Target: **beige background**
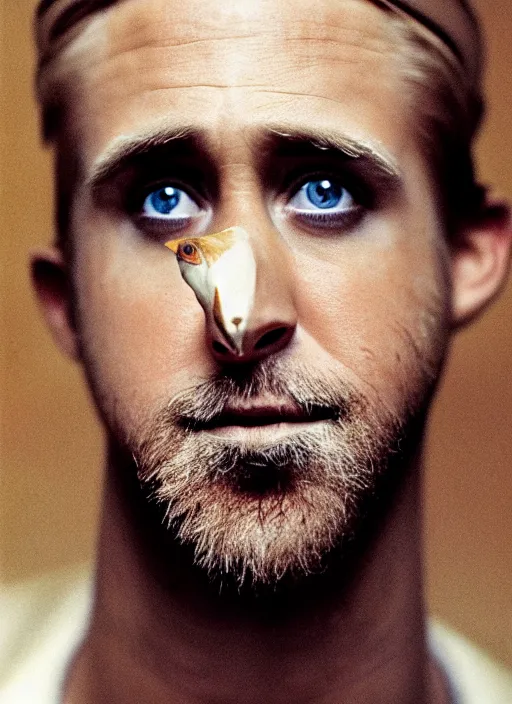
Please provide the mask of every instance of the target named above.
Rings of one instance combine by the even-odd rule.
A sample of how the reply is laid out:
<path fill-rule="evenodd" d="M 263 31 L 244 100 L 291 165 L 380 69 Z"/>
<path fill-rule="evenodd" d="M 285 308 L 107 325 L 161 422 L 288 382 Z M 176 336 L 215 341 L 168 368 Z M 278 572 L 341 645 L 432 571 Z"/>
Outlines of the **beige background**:
<path fill-rule="evenodd" d="M 52 233 L 50 156 L 39 148 L 37 121 L 32 96 L 31 16 L 36 0 L 2 0 L 2 86 L 1 217 L 0 282 L 2 289 L 1 357 L 0 518 L 1 581 L 11 581 L 89 557 L 92 553 L 102 461 L 101 436 L 77 369 L 58 355 L 40 320 L 30 291 L 26 255 L 30 248 L 49 241 Z M 512 666 L 512 432 L 512 285 L 497 304 L 481 321 L 458 337 L 432 420 L 427 469 L 427 531 L 428 599 L 434 611 Z M 483 181 L 495 184 L 497 192 L 512 197 L 512 109 L 512 4 L 509 0 L 477 1 L 489 38 L 489 116 L 479 150 Z"/>

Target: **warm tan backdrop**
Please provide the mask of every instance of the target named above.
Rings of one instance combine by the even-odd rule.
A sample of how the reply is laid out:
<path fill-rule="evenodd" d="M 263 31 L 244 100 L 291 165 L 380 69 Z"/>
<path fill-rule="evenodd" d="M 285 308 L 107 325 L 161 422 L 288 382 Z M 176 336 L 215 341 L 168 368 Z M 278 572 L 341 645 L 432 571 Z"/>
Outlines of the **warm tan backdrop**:
<path fill-rule="evenodd" d="M 93 547 L 102 454 L 100 434 L 77 369 L 58 355 L 40 321 L 30 291 L 27 269 L 27 250 L 52 238 L 50 156 L 39 148 L 36 116 L 31 95 L 32 69 L 31 16 L 36 0 L 0 0 L 2 39 L 2 116 L 0 284 L 2 288 L 2 325 L 0 329 L 0 350 L 2 435 L 0 449 L 1 490 L 0 495 L 0 537 L 1 581 L 11 581 L 89 557 Z M 458 337 L 432 421 L 427 477 L 427 529 L 428 595 L 433 610 L 512 666 L 512 379 L 512 285 L 499 302 L 479 323 Z M 479 152 L 483 180 L 496 184 L 497 191 L 512 198 L 512 41 L 512 2 L 508 0 L 477 0 L 489 39 L 489 117 Z"/>

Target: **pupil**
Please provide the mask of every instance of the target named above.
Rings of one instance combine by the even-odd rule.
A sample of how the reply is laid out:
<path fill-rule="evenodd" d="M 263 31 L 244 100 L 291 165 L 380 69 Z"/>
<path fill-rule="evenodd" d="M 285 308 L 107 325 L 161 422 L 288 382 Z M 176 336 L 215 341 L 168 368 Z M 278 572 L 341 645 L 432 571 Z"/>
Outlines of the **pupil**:
<path fill-rule="evenodd" d="M 188 244 L 186 244 L 185 246 L 184 244 L 183 250 L 184 254 L 189 255 L 193 254 L 194 249 L 192 245 Z"/>
<path fill-rule="evenodd" d="M 335 206 L 340 202 L 342 190 L 338 184 L 333 183 L 327 179 L 320 181 L 316 181 L 308 183 L 306 191 L 308 197 L 312 204 L 320 208 L 330 208 Z"/>
<path fill-rule="evenodd" d="M 166 187 L 154 192 L 151 196 L 151 203 L 157 212 L 164 214 L 170 213 L 178 204 L 180 200 L 180 194 L 179 190 L 172 187 Z"/>

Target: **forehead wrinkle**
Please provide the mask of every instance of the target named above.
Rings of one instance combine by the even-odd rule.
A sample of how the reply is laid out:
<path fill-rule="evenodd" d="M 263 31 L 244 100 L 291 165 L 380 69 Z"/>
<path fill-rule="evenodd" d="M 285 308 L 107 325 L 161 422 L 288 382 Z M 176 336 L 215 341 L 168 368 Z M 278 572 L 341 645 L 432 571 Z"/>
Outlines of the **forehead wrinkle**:
<path fill-rule="evenodd" d="M 137 0 L 118 5 L 108 16 L 111 38 L 119 42 L 121 52 L 123 48 L 123 41 L 131 42 L 134 49 L 145 45 L 151 37 L 155 45 L 183 46 L 213 39 L 230 40 L 241 38 L 273 36 L 282 39 L 333 40 L 342 32 L 351 32 L 358 42 L 382 39 L 382 31 L 386 24 L 386 14 L 365 0 L 339 0 L 335 3 L 316 1 L 314 18 L 308 10 L 307 19 L 299 19 L 295 11 L 290 17 L 290 12 L 274 2 L 258 2 L 259 10 L 250 17 L 247 13 L 243 16 L 234 17 L 234 13 L 228 10 L 229 2 L 216 6 L 216 13 L 203 12 L 199 14 L 193 12 L 193 1 L 182 5 L 164 0 Z M 359 20 L 362 12 L 365 16 L 364 24 Z M 174 42 L 167 41 L 174 35 Z M 264 6 L 271 7 L 270 13 Z"/>
<path fill-rule="evenodd" d="M 220 37 L 206 37 L 187 40 L 165 41 L 161 40 L 155 41 L 146 41 L 116 50 L 113 45 L 106 55 L 106 59 L 119 59 L 124 56 L 142 51 L 146 51 L 166 49 L 184 49 L 201 45 L 221 43 L 230 43 L 244 41 L 255 44 L 257 46 L 261 43 L 261 39 L 268 39 L 275 40 L 280 43 L 305 44 L 309 47 L 314 44 L 325 50 L 329 47 L 338 50 L 342 47 L 356 47 L 379 58 L 387 54 L 391 44 L 382 38 L 372 41 L 360 31 L 343 28 L 338 28 L 338 32 L 344 33 L 342 37 L 300 36 L 283 36 L 277 32 L 252 32 L 248 34 L 230 34 Z M 239 52 L 238 46 L 234 51 Z"/>
<path fill-rule="evenodd" d="M 108 14 L 108 46 L 105 58 L 111 62 L 117 62 L 124 58 L 130 60 L 129 55 L 165 49 L 175 50 L 174 57 L 170 52 L 169 57 L 180 61 L 183 56 L 198 60 L 198 56 L 215 53 L 225 54 L 224 45 L 237 56 L 237 60 L 250 58 L 252 43 L 256 49 L 265 49 L 269 42 L 290 42 L 292 46 L 291 52 L 296 56 L 299 44 L 303 44 L 307 60 L 311 60 L 312 45 L 316 44 L 320 53 L 326 52 L 325 60 L 335 60 L 335 52 L 357 48 L 379 57 L 391 48 L 393 38 L 386 30 L 386 14 L 365 0 L 346 0 L 334 9 L 329 3 L 315 5 L 315 13 L 324 15 L 324 21 L 310 18 L 303 20 L 291 17 L 282 9 L 278 12 L 273 3 L 271 12 L 265 12 L 266 3 L 256 3 L 264 8 L 250 18 L 232 19 L 233 12 L 223 12 L 230 21 L 218 17 L 218 13 L 212 18 L 203 12 L 199 17 L 190 12 L 184 12 L 174 3 L 150 2 L 124 3 Z M 242 52 L 241 43 L 249 43 L 248 52 Z M 169 16 L 171 9 L 174 14 Z"/>
<path fill-rule="evenodd" d="M 171 97 L 177 90 L 179 95 L 187 95 L 182 91 L 199 89 L 230 91 L 224 94 L 234 106 L 240 105 L 244 95 L 236 92 L 246 90 L 255 95 L 272 95 L 321 101 L 342 107 L 356 96 L 365 94 L 362 88 L 378 68 L 380 80 L 390 101 L 390 90 L 398 88 L 399 74 L 390 75 L 390 62 L 385 66 L 380 62 L 374 67 L 367 64 L 362 57 L 337 56 L 333 58 L 304 56 L 299 64 L 295 55 L 295 65 L 288 65 L 287 58 L 273 66 L 274 74 L 269 76 L 267 66 L 255 56 L 253 62 L 254 69 L 250 66 L 242 70 L 239 65 L 233 75 L 227 66 L 219 71 L 214 69 L 213 74 L 203 72 L 189 73 L 190 62 L 176 62 L 160 56 L 153 61 L 145 61 L 136 67 L 137 82 L 126 81 L 126 73 L 119 64 L 120 71 L 111 66 L 103 72 L 101 88 L 111 85 L 117 93 L 121 90 L 126 100 L 134 98 L 139 104 L 148 96 L 168 93 Z M 345 82 L 352 89 L 338 95 L 322 70 L 327 64 L 332 67 L 336 63 L 354 66 L 354 73 L 349 76 L 344 75 Z M 211 109 L 212 95 L 203 97 L 203 102 L 210 104 L 210 109 L 201 113 L 202 122 L 210 125 L 216 118 Z M 215 101 L 216 110 L 221 108 L 219 101 L 225 100 L 219 94 Z M 191 93 L 191 100 L 197 103 L 198 97 Z M 89 90 L 94 94 L 94 85 L 90 85 Z"/>

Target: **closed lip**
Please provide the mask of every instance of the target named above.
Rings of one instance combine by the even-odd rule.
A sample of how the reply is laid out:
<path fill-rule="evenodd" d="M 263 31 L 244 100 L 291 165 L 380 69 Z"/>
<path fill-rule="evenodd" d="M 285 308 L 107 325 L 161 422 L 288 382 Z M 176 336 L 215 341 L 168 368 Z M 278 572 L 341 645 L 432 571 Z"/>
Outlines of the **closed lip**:
<path fill-rule="evenodd" d="M 199 424 L 195 424 L 196 429 L 207 430 L 213 430 L 236 427 L 255 428 L 286 423 L 301 424 L 335 419 L 336 413 L 333 409 L 326 406 L 314 405 L 309 406 L 307 411 L 297 404 L 291 401 L 259 402 L 253 401 L 246 404 L 230 404 L 219 414 L 209 421 Z"/>

